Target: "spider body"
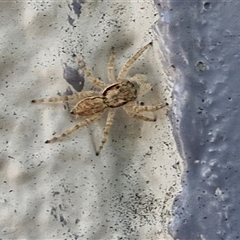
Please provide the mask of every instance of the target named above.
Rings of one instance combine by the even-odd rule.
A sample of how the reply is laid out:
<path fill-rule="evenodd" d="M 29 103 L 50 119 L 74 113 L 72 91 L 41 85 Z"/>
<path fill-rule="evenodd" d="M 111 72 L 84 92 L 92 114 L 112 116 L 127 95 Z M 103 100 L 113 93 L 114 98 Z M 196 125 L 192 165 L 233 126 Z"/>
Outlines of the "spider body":
<path fill-rule="evenodd" d="M 101 89 L 101 91 L 85 91 L 77 93 L 73 95 L 49 98 L 48 99 L 32 100 L 33 103 L 43 103 L 65 101 L 71 101 L 78 100 L 78 102 L 72 109 L 70 113 L 78 117 L 84 117 L 85 119 L 70 129 L 66 131 L 59 136 L 45 141 L 45 143 L 51 143 L 69 135 L 78 129 L 88 125 L 98 119 L 106 109 L 108 112 L 106 124 L 104 129 L 103 136 L 99 147 L 96 152 L 96 155 L 99 155 L 108 137 L 110 129 L 113 123 L 114 116 L 117 108 L 122 107 L 125 112 L 131 117 L 147 121 L 155 121 L 156 119 L 142 115 L 141 112 L 152 112 L 164 107 L 168 104 L 166 103 L 154 106 L 141 106 L 136 103 L 136 99 L 150 90 L 150 85 L 146 81 L 146 76 L 141 74 L 137 74 L 130 78 L 127 77 L 127 73 L 132 65 L 152 43 L 148 43 L 130 58 L 122 68 L 116 79 L 114 68 L 115 53 L 113 48 L 112 48 L 108 65 L 108 78 L 110 85 L 106 86 L 103 82 L 93 76 L 93 75 L 85 65 L 83 61 L 77 58 L 76 59 L 79 65 L 82 69 L 86 77 L 97 87 Z"/>
<path fill-rule="evenodd" d="M 129 81 L 123 81 L 118 83 L 112 84 L 104 90 L 102 94 L 98 96 L 91 97 L 87 97 L 81 100 L 74 106 L 70 112 L 71 114 L 79 116 L 90 116 L 98 113 L 103 111 L 107 108 L 116 108 L 124 105 L 129 102 L 133 101 L 137 99 L 137 90 L 134 84 Z"/>

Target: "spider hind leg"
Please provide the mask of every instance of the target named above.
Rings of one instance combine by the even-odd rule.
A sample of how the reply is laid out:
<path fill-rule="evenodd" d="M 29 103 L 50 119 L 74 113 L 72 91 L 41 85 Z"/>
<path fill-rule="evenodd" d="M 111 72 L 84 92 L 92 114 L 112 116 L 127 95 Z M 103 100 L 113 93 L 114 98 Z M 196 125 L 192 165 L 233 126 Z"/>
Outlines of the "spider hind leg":
<path fill-rule="evenodd" d="M 34 100 L 31 101 L 31 103 L 47 103 L 62 102 L 67 101 L 78 100 L 87 97 L 95 96 L 99 93 L 92 91 L 83 91 L 85 92 L 80 92 L 72 95 L 62 96 L 57 97 L 45 98 Z"/>
<path fill-rule="evenodd" d="M 77 130 L 85 126 L 98 119 L 101 115 L 101 113 L 96 115 L 95 115 L 91 117 L 87 118 L 83 121 L 71 128 L 62 133 L 60 136 L 54 137 L 52 139 L 48 140 L 45 141 L 46 144 L 55 142 L 71 134 Z"/>
<path fill-rule="evenodd" d="M 115 113 L 116 110 L 112 108 L 111 110 L 110 108 L 108 114 L 106 124 L 103 135 L 100 146 L 99 147 L 97 151 L 96 152 L 97 157 L 100 153 L 102 149 L 108 138 L 109 132 L 111 127 L 113 123 L 113 120 Z"/>

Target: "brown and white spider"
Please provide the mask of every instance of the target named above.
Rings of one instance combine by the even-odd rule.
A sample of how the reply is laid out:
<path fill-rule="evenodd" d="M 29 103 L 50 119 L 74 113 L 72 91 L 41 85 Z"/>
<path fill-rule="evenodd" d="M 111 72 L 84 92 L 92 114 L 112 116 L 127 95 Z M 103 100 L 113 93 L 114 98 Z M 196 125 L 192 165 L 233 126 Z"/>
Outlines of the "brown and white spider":
<path fill-rule="evenodd" d="M 108 79 L 111 85 L 105 85 L 105 83 L 94 77 L 93 74 L 89 71 L 84 62 L 76 57 L 77 61 L 87 78 L 97 87 L 101 89 L 101 91 L 85 91 L 77 93 L 73 95 L 56 97 L 46 99 L 32 100 L 32 103 L 43 103 L 64 101 L 80 100 L 71 110 L 70 113 L 78 117 L 78 116 L 85 117 L 83 121 L 63 133 L 59 136 L 45 141 L 45 143 L 51 143 L 69 135 L 78 129 L 83 127 L 98 119 L 103 114 L 104 110 L 108 110 L 107 120 L 100 146 L 96 152 L 98 156 L 107 140 L 111 126 L 112 126 L 115 113 L 118 107 L 123 107 L 124 110 L 129 116 L 146 121 L 155 121 L 156 119 L 142 115 L 141 112 L 150 111 L 155 111 L 164 107 L 167 105 L 166 103 L 155 106 L 141 106 L 136 104 L 137 97 L 147 92 L 150 88 L 150 84 L 146 83 L 146 76 L 141 74 L 137 74 L 130 78 L 127 78 L 128 71 L 132 65 L 152 43 L 150 42 L 138 51 L 127 61 L 118 74 L 117 78 L 115 78 L 115 72 L 114 67 L 115 55 L 114 48 L 112 48 L 108 65 Z"/>

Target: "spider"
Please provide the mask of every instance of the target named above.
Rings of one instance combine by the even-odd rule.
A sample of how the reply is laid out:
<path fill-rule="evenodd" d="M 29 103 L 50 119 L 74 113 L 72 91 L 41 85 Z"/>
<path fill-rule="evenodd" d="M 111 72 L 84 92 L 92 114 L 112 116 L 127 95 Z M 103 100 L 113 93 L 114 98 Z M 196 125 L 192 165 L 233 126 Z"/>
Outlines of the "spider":
<path fill-rule="evenodd" d="M 132 65 L 153 42 L 150 42 L 138 51 L 127 61 L 118 74 L 117 79 L 115 76 L 114 64 L 115 58 L 115 53 L 114 48 L 112 48 L 108 65 L 108 79 L 111 85 L 105 85 L 105 83 L 94 77 L 82 60 L 76 57 L 76 55 L 73 56 L 76 60 L 86 77 L 98 88 L 102 91 L 84 91 L 68 96 L 63 96 L 44 99 L 34 100 L 30 101 L 33 103 L 49 103 L 63 101 L 69 101 L 78 100 L 77 104 L 69 112 L 77 117 L 85 117 L 85 119 L 73 127 L 61 134 L 61 135 L 45 141 L 45 143 L 52 143 L 65 137 L 77 130 L 99 119 L 103 113 L 107 108 L 108 113 L 101 143 L 95 154 L 99 155 L 108 137 L 110 129 L 113 123 L 114 116 L 117 108 L 122 107 L 127 114 L 131 117 L 147 121 L 155 121 L 156 119 L 142 115 L 141 113 L 147 111 L 152 112 L 163 108 L 169 104 L 166 103 L 154 106 L 142 106 L 137 104 L 136 101 L 137 97 L 142 95 L 149 91 L 151 87 L 150 84 L 146 83 L 146 76 L 142 74 L 137 74 L 132 77 L 127 77 L 127 73 Z"/>

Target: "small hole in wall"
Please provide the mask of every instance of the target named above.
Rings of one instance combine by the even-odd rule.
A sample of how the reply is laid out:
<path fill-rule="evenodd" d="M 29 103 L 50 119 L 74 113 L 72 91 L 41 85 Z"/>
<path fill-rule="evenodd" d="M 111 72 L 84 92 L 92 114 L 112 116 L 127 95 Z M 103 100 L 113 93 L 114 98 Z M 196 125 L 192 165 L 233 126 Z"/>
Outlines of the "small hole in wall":
<path fill-rule="evenodd" d="M 196 66 L 196 70 L 199 71 L 205 71 L 206 70 L 206 66 L 204 62 L 200 61 L 198 61 L 195 66 Z"/>
<path fill-rule="evenodd" d="M 205 10 L 209 10 L 211 6 L 210 2 L 205 2 L 204 4 L 204 8 Z"/>

